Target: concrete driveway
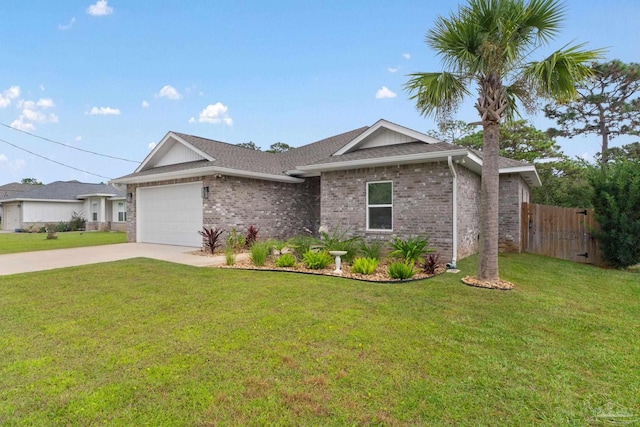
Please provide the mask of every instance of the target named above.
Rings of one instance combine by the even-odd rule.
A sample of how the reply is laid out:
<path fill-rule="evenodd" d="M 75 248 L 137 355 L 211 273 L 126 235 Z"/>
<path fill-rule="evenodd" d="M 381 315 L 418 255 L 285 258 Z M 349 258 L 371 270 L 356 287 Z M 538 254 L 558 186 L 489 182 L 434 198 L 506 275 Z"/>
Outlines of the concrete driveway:
<path fill-rule="evenodd" d="M 225 256 L 217 256 L 213 257 L 189 254 L 199 248 L 142 243 L 125 243 L 99 246 L 52 250 L 0 255 L 0 275 L 6 275 L 39 271 L 75 266 L 115 261 L 139 257 L 143 257 L 178 263 L 198 267 L 220 265 L 225 262 Z M 240 259 L 244 254 L 239 254 Z"/>

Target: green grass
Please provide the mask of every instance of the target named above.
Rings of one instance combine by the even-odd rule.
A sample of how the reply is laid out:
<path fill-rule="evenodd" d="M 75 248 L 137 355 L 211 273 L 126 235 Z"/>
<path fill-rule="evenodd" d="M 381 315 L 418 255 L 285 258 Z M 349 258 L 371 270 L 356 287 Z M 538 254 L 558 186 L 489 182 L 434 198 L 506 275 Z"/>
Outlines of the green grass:
<path fill-rule="evenodd" d="M 126 243 L 126 233 L 116 232 L 65 232 L 61 233 L 57 233 L 57 239 L 47 240 L 47 233 L 0 233 L 0 254 L 4 254 L 45 250 L 92 246 L 120 243 Z"/>
<path fill-rule="evenodd" d="M 510 426 L 566 426 L 609 425 L 603 415 L 630 415 L 640 422 L 640 332 L 639 328 L 640 276 L 531 255 L 501 256 L 501 277 L 517 284 L 515 291 L 494 291 L 468 287 L 460 283 L 461 274 L 472 273 L 477 259 L 459 261 L 462 272 L 405 284 L 375 284 L 328 277 L 282 273 L 199 268 L 141 259 L 3 277 L 0 289 L 0 425 L 143 425 L 164 426 L 261 425 Z"/>

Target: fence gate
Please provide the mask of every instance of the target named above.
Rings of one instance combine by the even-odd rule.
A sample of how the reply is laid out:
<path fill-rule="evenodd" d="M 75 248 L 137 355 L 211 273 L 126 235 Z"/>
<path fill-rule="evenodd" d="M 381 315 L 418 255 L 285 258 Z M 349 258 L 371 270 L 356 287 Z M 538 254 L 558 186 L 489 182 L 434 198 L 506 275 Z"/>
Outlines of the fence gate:
<path fill-rule="evenodd" d="M 596 241 L 591 232 L 598 227 L 591 209 L 568 208 L 535 204 L 523 203 L 522 208 L 522 233 L 523 251 L 569 260 L 582 263 L 597 264 L 601 263 L 600 253 Z"/>

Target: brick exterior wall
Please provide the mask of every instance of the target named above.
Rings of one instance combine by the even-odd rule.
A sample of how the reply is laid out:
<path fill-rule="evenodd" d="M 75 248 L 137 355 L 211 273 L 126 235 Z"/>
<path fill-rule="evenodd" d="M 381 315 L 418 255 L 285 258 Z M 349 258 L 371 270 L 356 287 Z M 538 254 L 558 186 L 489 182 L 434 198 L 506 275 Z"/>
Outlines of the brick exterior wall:
<path fill-rule="evenodd" d="M 499 250 L 505 252 L 521 252 L 522 248 L 521 233 L 521 207 L 523 202 L 530 202 L 530 190 L 528 186 L 521 176 L 517 174 L 500 175 L 499 214 Z"/>
<path fill-rule="evenodd" d="M 429 235 L 429 247 L 436 248 L 446 260 L 452 257 L 452 178 L 448 165 L 442 162 L 347 170 L 322 173 L 321 185 L 321 224 L 332 229 L 339 226 L 341 230 L 349 229 L 351 234 L 361 236 L 368 240 L 380 240 L 388 243 L 394 235 L 405 239 L 411 235 Z M 393 181 L 393 231 L 366 231 L 366 186 L 369 181 Z"/>
<path fill-rule="evenodd" d="M 317 229 L 319 225 L 320 178 L 308 178 L 302 184 L 276 182 L 228 176 L 217 178 L 213 176 L 202 176 L 192 178 L 131 185 L 127 185 L 127 192 L 133 195 L 131 202 L 127 202 L 127 241 L 136 242 L 136 188 L 202 181 L 204 186 L 209 186 L 209 198 L 203 202 L 203 225 L 208 227 L 217 226 L 229 231 L 232 227 L 236 227 L 239 233 L 244 234 L 247 226 L 253 225 L 259 228 L 259 238 L 268 238 L 284 239 L 304 233 L 303 228 Z"/>
<path fill-rule="evenodd" d="M 480 176 L 466 168 L 455 164 L 458 181 L 457 200 L 458 198 L 458 250 L 457 259 L 462 259 L 479 252 L 480 218 L 480 202 L 481 180 Z"/>

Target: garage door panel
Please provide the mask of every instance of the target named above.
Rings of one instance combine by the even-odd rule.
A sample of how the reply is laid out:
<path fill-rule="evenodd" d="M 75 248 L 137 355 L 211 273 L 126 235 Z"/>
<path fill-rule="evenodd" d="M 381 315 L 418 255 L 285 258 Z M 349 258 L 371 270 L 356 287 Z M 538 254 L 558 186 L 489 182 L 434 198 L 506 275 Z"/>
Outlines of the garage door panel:
<path fill-rule="evenodd" d="M 197 232 L 202 229 L 203 218 L 201 192 L 202 182 L 152 187 L 144 187 L 137 190 L 137 242 L 156 243 L 200 247 L 202 243 L 202 238 Z"/>

